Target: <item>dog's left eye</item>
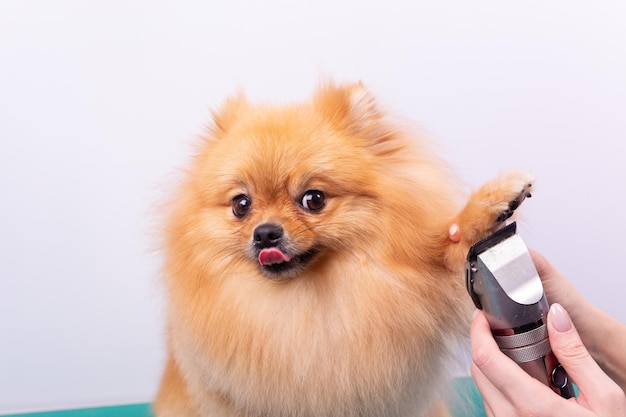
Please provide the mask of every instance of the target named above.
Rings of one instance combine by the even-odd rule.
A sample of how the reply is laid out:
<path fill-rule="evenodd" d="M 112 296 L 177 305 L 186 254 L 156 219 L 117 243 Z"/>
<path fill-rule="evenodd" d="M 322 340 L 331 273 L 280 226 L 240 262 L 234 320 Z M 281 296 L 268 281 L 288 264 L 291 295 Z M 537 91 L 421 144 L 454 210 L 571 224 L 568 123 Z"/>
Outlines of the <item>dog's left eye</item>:
<path fill-rule="evenodd" d="M 324 208 L 326 204 L 326 198 L 323 192 L 318 190 L 310 190 L 305 192 L 301 200 L 301 206 L 306 209 L 310 211 L 318 211 Z"/>

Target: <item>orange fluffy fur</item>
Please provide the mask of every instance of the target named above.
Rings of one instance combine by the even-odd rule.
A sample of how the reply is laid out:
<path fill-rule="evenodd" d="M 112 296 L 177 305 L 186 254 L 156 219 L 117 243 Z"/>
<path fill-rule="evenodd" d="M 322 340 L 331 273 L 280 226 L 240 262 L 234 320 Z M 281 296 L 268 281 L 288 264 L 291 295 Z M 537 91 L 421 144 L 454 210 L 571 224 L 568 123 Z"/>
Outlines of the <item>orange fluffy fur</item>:
<path fill-rule="evenodd" d="M 286 106 L 252 105 L 242 95 L 228 100 L 214 115 L 214 124 L 200 145 L 185 178 L 173 199 L 166 230 L 165 281 L 168 299 L 168 338 L 169 357 L 154 409 L 158 417 L 216 416 L 258 417 L 391 416 L 447 416 L 440 394 L 448 377 L 445 364 L 452 354 L 452 341 L 466 337 L 470 303 L 461 272 L 468 246 L 501 226 L 497 218 L 530 180 L 525 174 L 511 174 L 492 181 L 472 194 L 464 209 L 460 203 L 463 196 L 454 176 L 423 140 L 391 120 L 379 109 L 370 93 L 360 84 L 337 86 L 329 83 L 319 88 L 310 102 Z M 252 237 L 257 226 L 270 223 L 280 225 L 293 254 L 315 248 L 315 258 L 293 272 L 271 276 L 251 254 Z M 326 204 L 319 210 L 306 210 L 300 203 L 307 189 L 324 192 Z M 244 217 L 233 214 L 233 198 L 248 195 L 251 203 Z M 453 221 L 461 226 L 462 240 L 456 244 L 449 239 L 448 228 Z"/>

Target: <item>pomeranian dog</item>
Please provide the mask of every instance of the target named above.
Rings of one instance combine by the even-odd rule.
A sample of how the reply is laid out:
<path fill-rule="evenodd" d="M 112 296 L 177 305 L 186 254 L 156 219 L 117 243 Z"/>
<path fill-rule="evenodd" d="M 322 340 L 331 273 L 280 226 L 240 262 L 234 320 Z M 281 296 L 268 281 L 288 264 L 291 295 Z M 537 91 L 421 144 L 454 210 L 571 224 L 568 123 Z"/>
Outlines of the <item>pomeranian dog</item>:
<path fill-rule="evenodd" d="M 284 106 L 250 104 L 241 94 L 226 101 L 213 115 L 213 120 L 172 200 L 165 235 L 165 283 L 167 298 L 169 356 L 154 407 L 157 417 L 331 417 L 449 416 L 442 394 L 450 390 L 448 365 L 454 354 L 455 340 L 467 338 L 471 302 L 464 286 L 463 267 L 469 245 L 497 230 L 530 192 L 532 179 L 524 173 L 504 174 L 465 197 L 456 177 L 425 140 L 386 115 L 362 83 L 344 85 L 322 84 L 309 102 Z M 461 234 L 450 235 L 450 224 L 459 224 Z"/>

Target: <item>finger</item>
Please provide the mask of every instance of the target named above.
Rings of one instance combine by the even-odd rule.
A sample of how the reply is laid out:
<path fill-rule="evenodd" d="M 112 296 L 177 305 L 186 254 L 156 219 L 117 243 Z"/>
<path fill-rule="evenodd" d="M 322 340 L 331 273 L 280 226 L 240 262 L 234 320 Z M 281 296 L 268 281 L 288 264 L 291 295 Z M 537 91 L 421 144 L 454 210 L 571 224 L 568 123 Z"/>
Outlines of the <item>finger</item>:
<path fill-rule="evenodd" d="M 493 411 L 488 405 L 489 404 L 484 403 L 485 413 L 487 417 L 496 417 L 496 415 Z"/>
<path fill-rule="evenodd" d="M 499 391 L 504 398 L 512 404 L 521 407 L 527 407 L 528 398 L 535 398 L 549 394 L 548 399 L 554 393 L 546 386 L 526 373 L 522 368 L 501 352 L 492 336 L 488 323 L 483 313 L 479 311 L 472 322 L 470 330 L 473 363 L 495 389 Z M 484 381 L 479 382 L 485 386 Z M 490 404 L 493 408 L 495 404 Z"/>
<path fill-rule="evenodd" d="M 554 302 L 558 302 L 567 307 L 574 305 L 578 305 L 583 302 L 577 290 L 541 253 L 529 248 L 530 253 L 540 278 L 542 282 L 547 299 Z"/>
<path fill-rule="evenodd" d="M 531 248 L 528 248 L 530 254 L 532 258 L 539 275 L 544 275 L 549 272 L 554 268 L 550 264 L 548 260 L 539 252 Z"/>
<path fill-rule="evenodd" d="M 561 300 L 567 298 L 567 292 L 565 291 L 569 286 L 566 279 L 559 273 L 541 253 L 529 248 L 530 253 L 542 283 L 548 299 L 561 302 Z"/>
<path fill-rule="evenodd" d="M 553 352 L 572 380 L 578 385 L 581 395 L 591 409 L 598 410 L 606 408 L 608 399 L 621 389 L 607 376 L 593 359 L 584 345 L 566 310 L 559 304 L 555 303 L 550 308 L 548 315 L 548 329 L 550 341 Z"/>
<path fill-rule="evenodd" d="M 482 397 L 485 411 L 487 416 L 510 415 L 510 408 L 512 407 L 501 392 L 496 388 L 491 383 L 484 375 L 480 369 L 474 364 L 472 364 L 470 370 L 473 379 Z M 502 410 L 507 406 L 507 410 Z M 494 413 L 494 409 L 498 411 Z"/>
<path fill-rule="evenodd" d="M 470 328 L 470 336 L 472 347 L 472 374 L 485 402 L 485 406 L 494 416 L 526 416 L 530 415 L 539 416 L 554 416 L 554 410 L 559 409 L 567 416 L 588 416 L 592 415 L 575 401 L 568 401 L 559 396 L 548 387 L 528 374 L 518 365 L 500 351 L 491 334 L 490 328 L 483 312 L 478 311 L 475 315 Z"/>

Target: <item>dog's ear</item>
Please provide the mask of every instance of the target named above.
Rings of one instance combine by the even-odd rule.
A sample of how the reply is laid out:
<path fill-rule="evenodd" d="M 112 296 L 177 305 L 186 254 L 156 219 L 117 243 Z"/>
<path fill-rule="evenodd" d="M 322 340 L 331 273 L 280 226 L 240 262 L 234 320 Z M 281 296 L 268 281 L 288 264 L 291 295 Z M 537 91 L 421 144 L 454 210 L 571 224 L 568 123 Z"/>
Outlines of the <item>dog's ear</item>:
<path fill-rule="evenodd" d="M 219 108 L 211 112 L 212 114 L 214 129 L 212 129 L 217 136 L 220 133 L 226 133 L 237 120 L 243 108 L 248 107 L 248 102 L 243 93 L 240 90 L 236 95 L 225 100 Z"/>
<path fill-rule="evenodd" d="M 386 114 L 379 106 L 374 97 L 362 83 L 358 82 L 344 86 L 336 86 L 330 82 L 319 88 L 314 100 L 315 106 L 334 127 L 339 130 L 362 139 L 364 145 L 377 155 L 394 155 L 405 146 L 404 141 L 398 140 L 401 136 L 397 127 L 386 120 Z"/>
<path fill-rule="evenodd" d="M 355 83 L 342 86 L 337 86 L 331 82 L 327 82 L 318 88 L 314 101 L 316 107 L 325 117 L 330 122 L 338 129 L 346 129 L 355 134 L 363 134 L 371 131 L 382 117 L 382 114 L 377 107 L 376 101 L 372 95 L 365 87 L 362 82 Z"/>

